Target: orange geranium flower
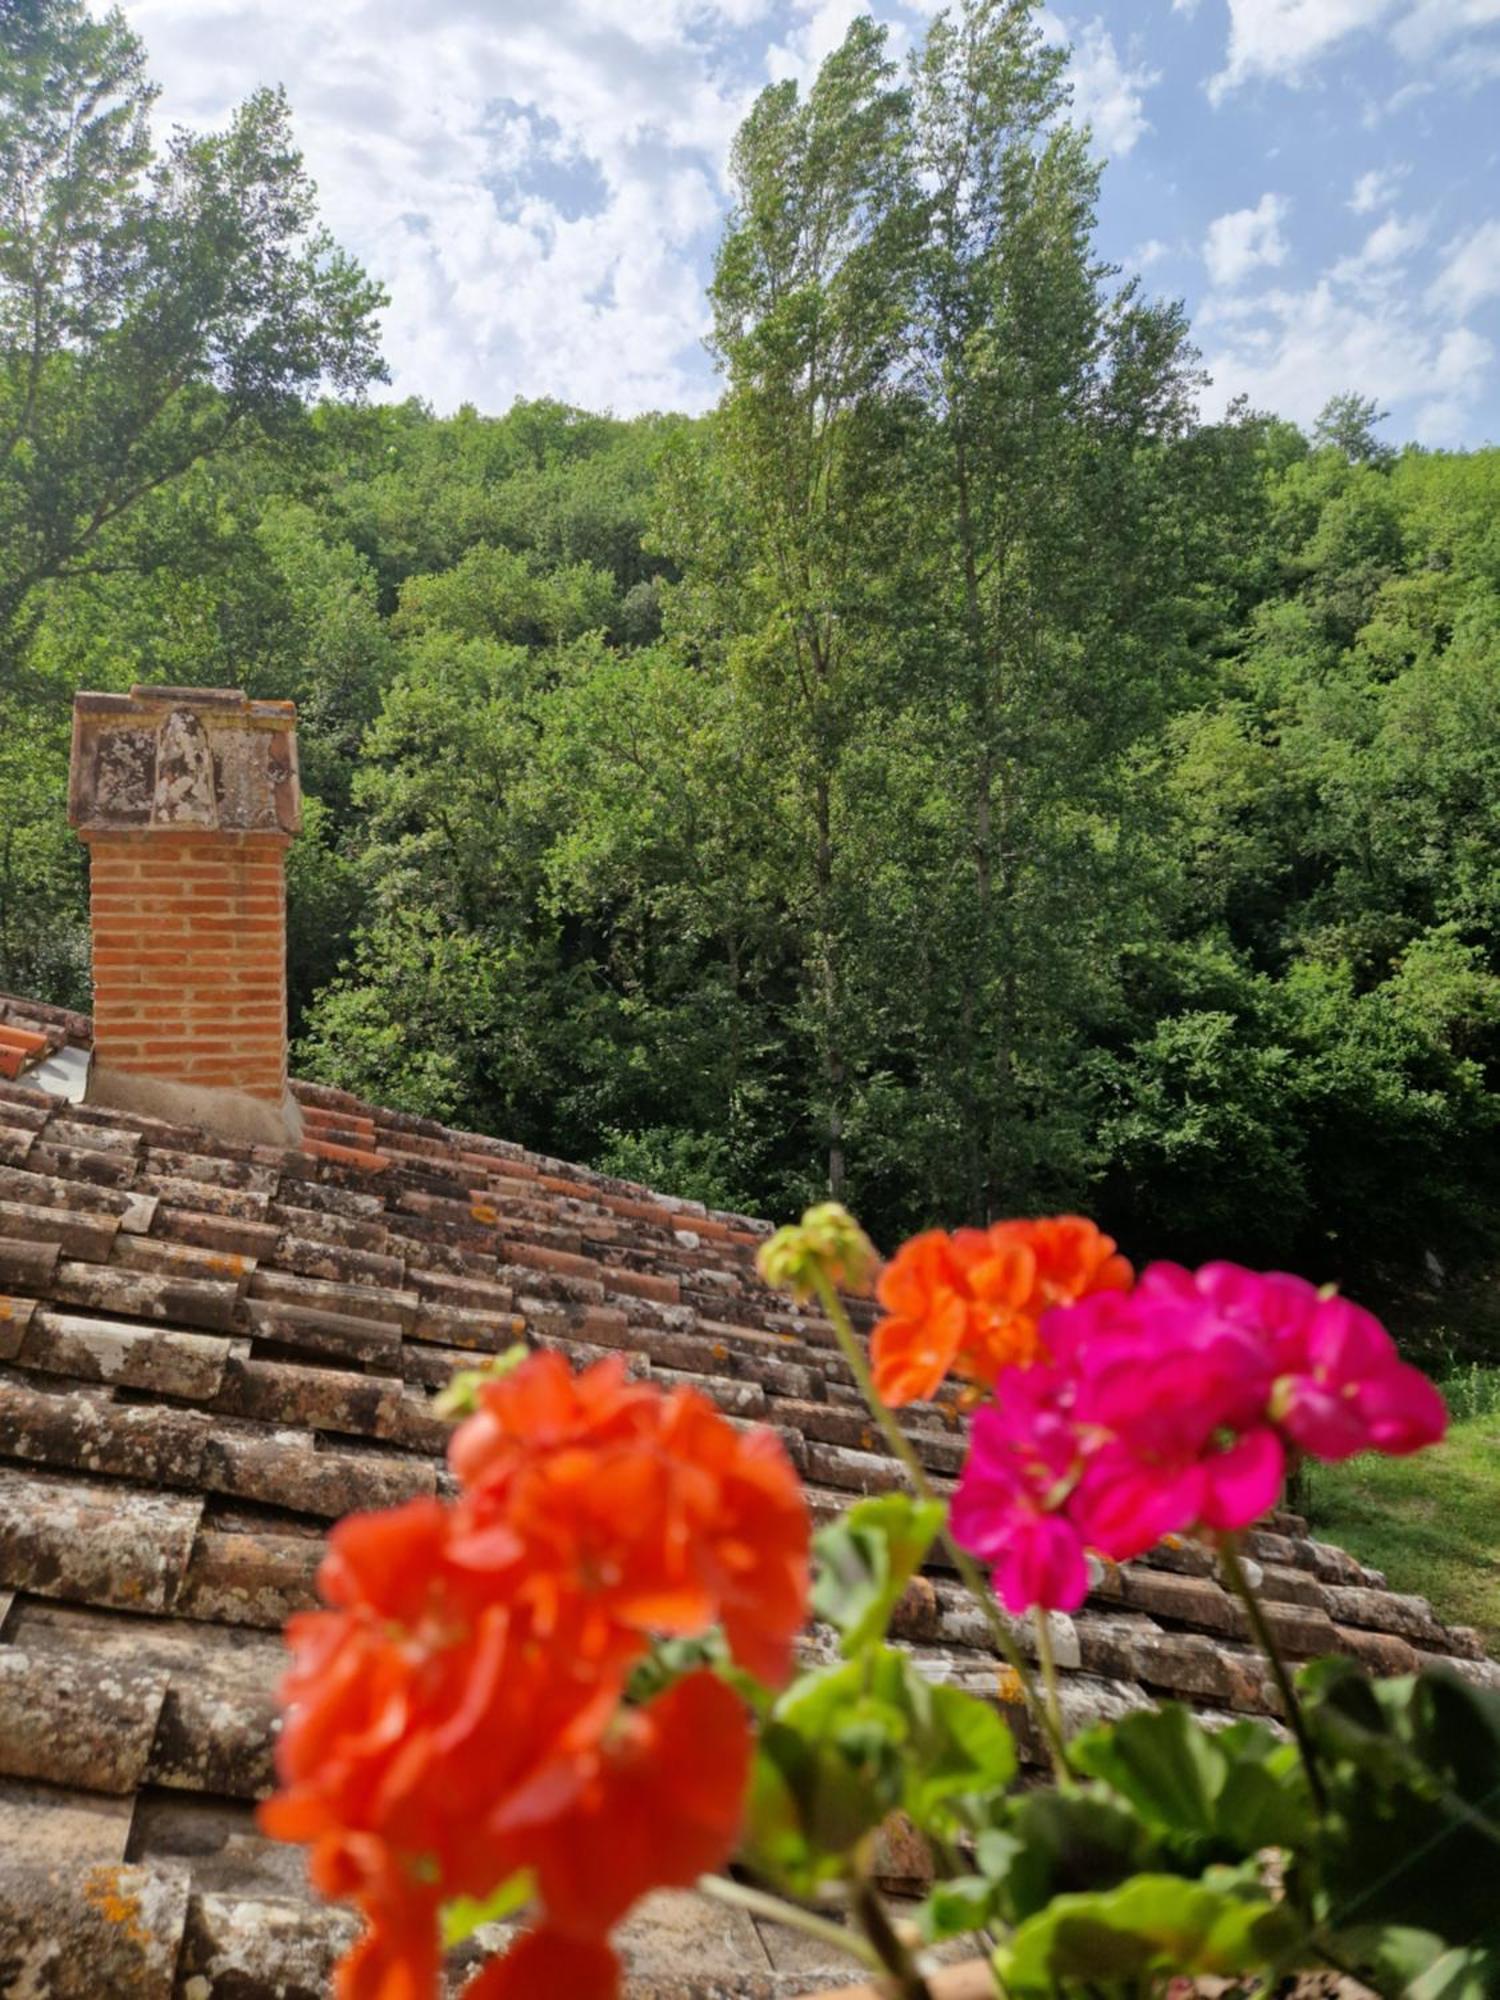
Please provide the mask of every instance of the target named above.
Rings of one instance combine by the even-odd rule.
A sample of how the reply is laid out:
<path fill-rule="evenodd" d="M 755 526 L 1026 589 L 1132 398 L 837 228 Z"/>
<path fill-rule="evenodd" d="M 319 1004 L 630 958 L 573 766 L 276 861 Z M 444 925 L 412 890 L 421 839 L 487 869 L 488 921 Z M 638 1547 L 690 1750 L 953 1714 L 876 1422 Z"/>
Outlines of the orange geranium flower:
<path fill-rule="evenodd" d="M 950 1372 L 992 1389 L 1005 1368 L 1030 1366 L 1043 1352 L 1040 1323 L 1045 1312 L 1101 1290 L 1130 1288 L 1133 1274 L 1128 1261 L 1117 1253 L 1115 1242 L 1084 1218 L 1065 1216 L 1029 1221 L 1005 1221 L 984 1231 L 926 1232 L 905 1244 L 884 1270 L 876 1291 L 889 1316 L 877 1326 L 872 1343 L 873 1374 L 879 1394 L 894 1407 L 929 1398 Z"/>
<path fill-rule="evenodd" d="M 779 1441 L 770 1431 L 737 1432 L 704 1396 L 687 1389 L 667 1394 L 628 1381 L 623 1357 L 610 1358 L 574 1377 L 560 1356 L 546 1352 L 480 1390 L 480 1410 L 455 1436 L 450 1461 L 467 1490 L 458 1512 L 452 1559 L 524 1601 L 544 1628 L 562 1603 L 581 1599 L 586 1615 L 585 1647 L 600 1660 L 639 1653 L 649 1632 L 694 1636 L 721 1622 L 733 1654 L 748 1670 L 774 1685 L 788 1677 L 793 1639 L 806 1619 L 810 1526 L 805 1496 Z"/>
<path fill-rule="evenodd" d="M 322 1892 L 355 1903 L 370 1927 L 338 1972 L 339 2000 L 427 2000 L 437 1989 L 440 1909 L 455 1896 L 482 1898 L 523 1869 L 535 1880 L 544 1923 L 479 1992 L 567 1991 L 604 2000 L 615 1991 L 615 1962 L 602 1941 L 630 1904 L 652 1887 L 683 1884 L 729 1858 L 738 1830 L 751 1750 L 741 1699 L 710 1672 L 691 1675 L 642 1708 L 626 1704 L 625 1679 L 658 1635 L 699 1633 L 721 1622 L 736 1660 L 766 1680 L 784 1679 L 807 1606 L 809 1515 L 799 1481 L 772 1433 L 736 1431 L 701 1395 L 631 1383 L 620 1360 L 573 1374 L 558 1355 L 542 1354 L 482 1390 L 482 1409 L 455 1437 L 451 1459 L 465 1489 L 453 1504 L 430 1500 L 346 1520 L 335 1529 L 318 1580 L 327 1609 L 296 1616 L 286 1628 L 293 1661 L 280 1694 L 287 1713 L 276 1756 L 281 1788 L 260 1815 L 268 1833 L 310 1846 L 310 1875 Z M 578 1975 L 552 1987 L 543 1971 L 565 1964 Z"/>

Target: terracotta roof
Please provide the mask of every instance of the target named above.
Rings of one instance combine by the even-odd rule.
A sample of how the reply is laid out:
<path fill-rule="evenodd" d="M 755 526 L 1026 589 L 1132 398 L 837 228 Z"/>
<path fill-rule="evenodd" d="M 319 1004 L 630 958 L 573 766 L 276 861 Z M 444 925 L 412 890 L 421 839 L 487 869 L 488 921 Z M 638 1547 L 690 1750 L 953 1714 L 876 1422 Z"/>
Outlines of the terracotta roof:
<path fill-rule="evenodd" d="M 347 1511 L 449 1490 L 443 1425 L 428 1404 L 456 1367 L 522 1339 L 585 1359 L 623 1350 L 641 1375 L 702 1386 L 734 1418 L 777 1428 L 822 1512 L 898 1484 L 822 1322 L 761 1287 L 752 1260 L 766 1226 L 309 1085 L 297 1087 L 308 1131 L 300 1151 L 238 1144 L 10 1082 L 7 1057 L 87 1047 L 84 1018 L 11 1000 L 0 1005 L 0 1984 L 38 1997 L 320 1994 L 352 1921 L 308 1895 L 299 1853 L 258 1836 L 251 1808 L 269 1787 L 282 1620 L 309 1601 L 325 1526 Z M 1066 1705 L 1077 1723 L 1175 1695 L 1217 1715 L 1268 1712 L 1267 1680 L 1207 1552 L 1188 1542 L 1106 1573 L 1081 1613 L 1054 1621 Z M 1440 1655 L 1482 1685 L 1500 1685 L 1479 1641 L 1282 1514 L 1248 1540 L 1280 1639 L 1298 1657 L 1341 1649 L 1391 1673 Z M 798 1941 L 686 1895 L 654 1898 L 626 1933 L 634 1995 L 766 2000 L 826 1985 L 842 1972 Z M 937 1568 L 913 1586 L 899 1612 L 899 1635 L 931 1675 L 1007 1699 L 977 1619 L 954 1580 Z M 957 1473 L 963 1442 L 954 1406 L 914 1411 L 911 1436 L 940 1483 Z M 1023 1715 L 1011 1710 L 1025 1752 L 1040 1761 Z"/>

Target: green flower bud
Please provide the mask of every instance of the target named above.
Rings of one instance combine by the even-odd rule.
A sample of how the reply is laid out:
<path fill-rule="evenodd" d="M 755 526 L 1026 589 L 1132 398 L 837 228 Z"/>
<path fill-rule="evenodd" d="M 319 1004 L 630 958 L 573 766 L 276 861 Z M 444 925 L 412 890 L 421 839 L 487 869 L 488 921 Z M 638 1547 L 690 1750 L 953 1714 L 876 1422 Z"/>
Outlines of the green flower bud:
<path fill-rule="evenodd" d="M 806 1211 L 799 1225 L 783 1227 L 762 1246 L 756 1261 L 761 1276 L 768 1285 L 791 1292 L 800 1302 L 815 1297 L 819 1274 L 838 1290 L 864 1294 L 872 1288 L 880 1263 L 879 1255 L 855 1220 L 842 1205 L 828 1201 Z"/>

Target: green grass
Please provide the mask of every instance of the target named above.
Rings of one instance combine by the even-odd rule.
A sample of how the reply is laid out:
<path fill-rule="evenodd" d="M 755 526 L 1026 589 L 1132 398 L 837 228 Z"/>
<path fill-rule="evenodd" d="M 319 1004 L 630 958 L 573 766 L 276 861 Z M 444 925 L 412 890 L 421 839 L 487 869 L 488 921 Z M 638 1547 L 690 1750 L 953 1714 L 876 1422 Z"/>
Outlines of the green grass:
<path fill-rule="evenodd" d="M 1341 1544 L 1366 1564 L 1385 1572 L 1392 1589 L 1426 1596 L 1444 1622 L 1472 1625 L 1484 1633 L 1492 1649 L 1500 1653 L 1500 1370 L 1473 1369 L 1443 1382 L 1453 1421 L 1445 1444 L 1402 1460 L 1367 1455 L 1337 1466 L 1310 1465 L 1304 1470 L 1304 1507 L 1318 1537 Z"/>

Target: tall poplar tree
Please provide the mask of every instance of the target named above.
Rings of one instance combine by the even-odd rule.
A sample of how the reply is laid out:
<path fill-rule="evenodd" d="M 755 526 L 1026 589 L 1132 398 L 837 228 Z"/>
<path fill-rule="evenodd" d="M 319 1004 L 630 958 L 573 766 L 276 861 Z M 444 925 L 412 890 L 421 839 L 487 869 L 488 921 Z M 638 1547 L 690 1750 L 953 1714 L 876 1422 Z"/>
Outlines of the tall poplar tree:
<path fill-rule="evenodd" d="M 715 575 L 713 618 L 734 632 L 726 657 L 779 749 L 805 866 L 792 891 L 795 918 L 806 934 L 805 1011 L 817 1058 L 816 1094 L 832 1191 L 842 1192 L 846 1174 L 844 1129 L 849 1082 L 843 766 L 886 637 L 880 619 L 882 549 L 899 538 L 900 524 L 890 481 L 892 429 L 899 422 L 897 372 L 909 312 L 915 213 L 906 152 L 908 104 L 886 50 L 884 31 L 861 18 L 804 96 L 792 81 L 765 90 L 738 135 L 733 156 L 735 207 L 719 251 L 711 290 L 716 345 L 729 385 L 716 425 L 724 465 L 717 489 L 731 520 L 680 551 Z"/>
<path fill-rule="evenodd" d="M 1102 955 L 1094 913 L 1102 899 L 1128 897 L 1118 780 L 1128 742 L 1160 714 L 1161 687 L 1142 683 L 1135 508 L 1154 512 L 1161 472 L 1152 455 L 1183 430 L 1191 411 L 1189 357 L 1181 314 L 1119 290 L 1092 246 L 1100 169 L 1085 131 L 1067 121 L 1066 51 L 1044 42 L 1027 0 L 968 0 L 935 20 L 912 66 L 912 159 L 926 198 L 916 303 L 908 328 L 907 367 L 925 413 L 925 451 L 912 519 L 926 549 L 932 608 L 926 715 L 937 755 L 947 759 L 947 855 L 924 908 L 943 928 L 948 979 L 926 984 L 929 1088 L 951 1099 L 939 1126 L 953 1142 L 947 1198 L 976 1219 L 1048 1191 L 1035 1178 L 1043 1156 L 1059 1164 L 1078 1146 L 1086 1117 L 1066 1062 L 1066 1034 L 1097 1001 Z"/>

